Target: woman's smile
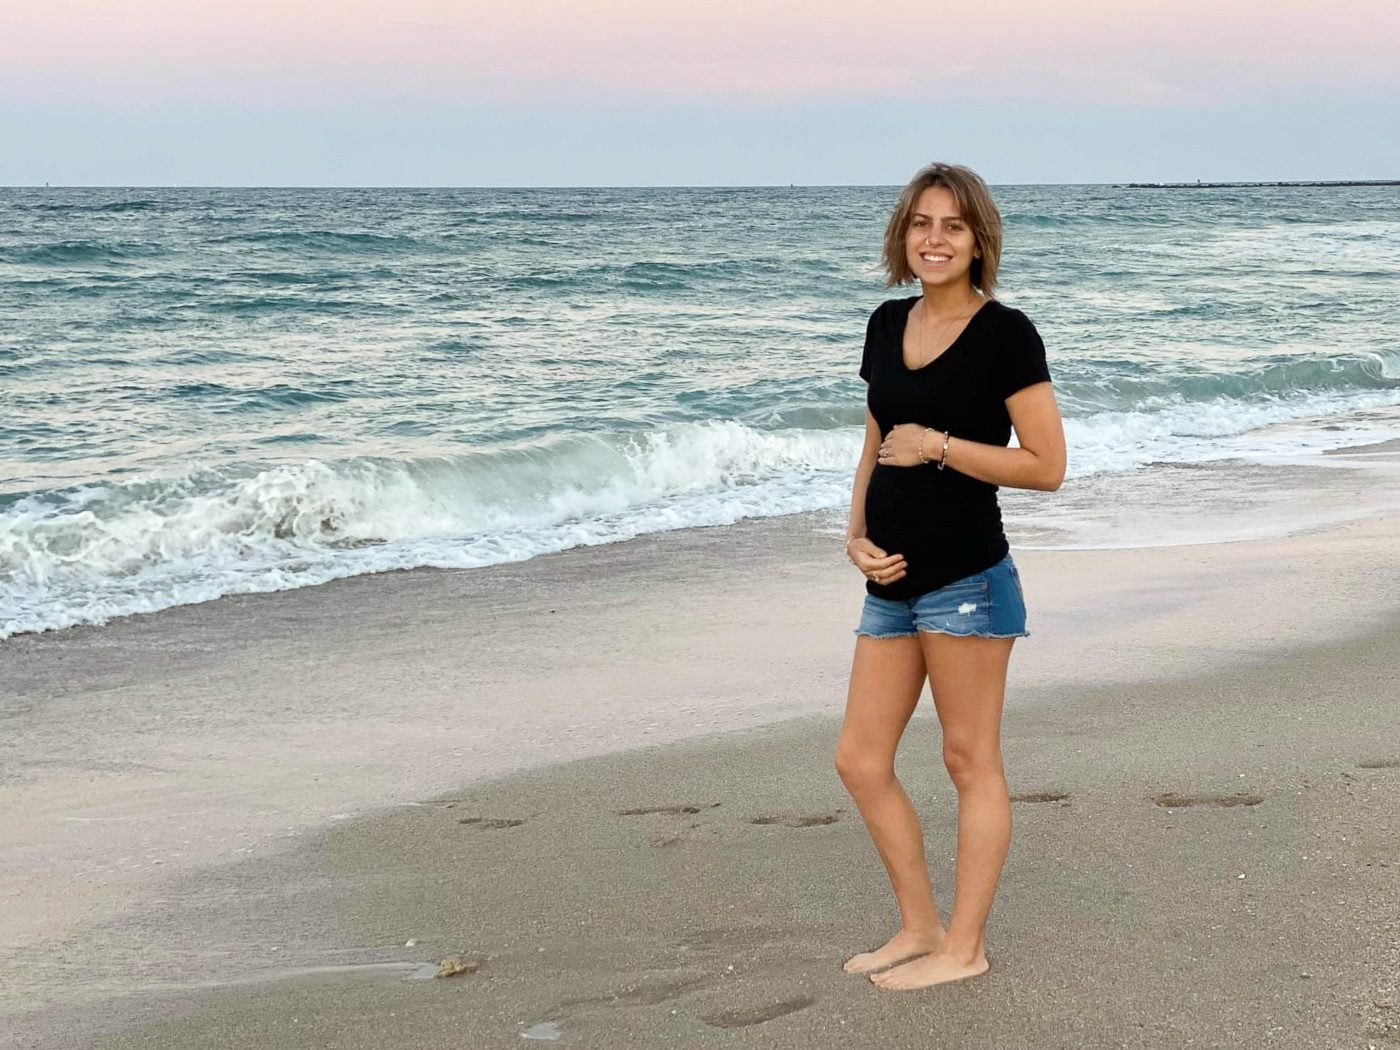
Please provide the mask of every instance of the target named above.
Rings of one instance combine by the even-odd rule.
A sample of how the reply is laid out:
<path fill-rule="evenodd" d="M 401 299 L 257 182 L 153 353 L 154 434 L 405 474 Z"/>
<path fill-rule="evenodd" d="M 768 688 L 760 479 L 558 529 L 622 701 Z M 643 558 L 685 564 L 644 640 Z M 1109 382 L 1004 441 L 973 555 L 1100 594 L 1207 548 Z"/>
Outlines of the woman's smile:
<path fill-rule="evenodd" d="M 927 187 L 918 198 L 906 232 L 906 250 L 910 269 L 925 280 L 931 279 L 941 285 L 959 280 L 972 266 L 977 253 L 976 238 L 968 222 L 960 212 L 957 200 L 948 188 L 941 186 Z"/>

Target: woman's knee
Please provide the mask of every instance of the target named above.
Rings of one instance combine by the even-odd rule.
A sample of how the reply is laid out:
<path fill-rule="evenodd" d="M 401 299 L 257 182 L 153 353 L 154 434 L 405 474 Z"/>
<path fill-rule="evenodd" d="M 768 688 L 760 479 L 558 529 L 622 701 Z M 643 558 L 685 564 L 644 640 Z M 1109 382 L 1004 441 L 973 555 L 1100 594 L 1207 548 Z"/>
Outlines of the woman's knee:
<path fill-rule="evenodd" d="M 960 788 L 975 784 L 981 780 L 1000 778 L 1004 776 L 1002 757 L 999 747 L 982 743 L 951 738 L 945 735 L 943 746 L 943 761 L 949 775 L 956 786 Z"/>
<path fill-rule="evenodd" d="M 836 771 L 846 788 L 854 792 L 888 783 L 894 779 L 893 757 L 844 746 L 837 749 L 835 760 Z"/>

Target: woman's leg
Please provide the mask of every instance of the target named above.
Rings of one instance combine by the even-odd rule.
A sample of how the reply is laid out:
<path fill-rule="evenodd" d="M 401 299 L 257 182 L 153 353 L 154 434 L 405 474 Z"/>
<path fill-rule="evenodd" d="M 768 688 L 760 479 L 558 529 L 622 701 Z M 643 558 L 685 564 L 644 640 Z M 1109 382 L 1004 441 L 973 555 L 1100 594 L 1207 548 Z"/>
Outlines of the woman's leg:
<path fill-rule="evenodd" d="M 881 948 L 856 955 L 844 964 L 848 973 L 868 972 L 939 948 L 943 931 L 927 874 L 921 826 L 917 814 L 894 772 L 895 751 L 903 732 L 915 710 L 926 675 L 923 652 L 917 637 L 876 638 L 857 635 L 844 722 L 836 751 L 836 769 L 857 806 L 889 875 L 901 916 L 901 929 Z"/>
<path fill-rule="evenodd" d="M 985 952 L 985 927 L 1011 838 L 1011 812 L 1000 747 L 1000 729 L 1008 664 L 1014 638 L 962 637 L 929 632 L 921 635 L 930 682 L 943 734 L 943 759 L 958 792 L 958 822 L 954 905 L 943 946 L 937 953 L 871 977 L 872 981 L 887 988 L 916 988 L 980 974 L 988 968 Z"/>

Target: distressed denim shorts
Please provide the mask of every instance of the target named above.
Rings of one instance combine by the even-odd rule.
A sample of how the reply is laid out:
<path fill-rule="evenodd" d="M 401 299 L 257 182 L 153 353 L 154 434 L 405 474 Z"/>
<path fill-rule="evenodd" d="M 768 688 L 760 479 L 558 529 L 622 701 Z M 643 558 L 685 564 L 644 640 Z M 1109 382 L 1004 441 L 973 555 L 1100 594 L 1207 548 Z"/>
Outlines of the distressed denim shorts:
<path fill-rule="evenodd" d="M 1002 637 L 1027 637 L 1026 608 L 1017 568 L 1009 554 L 994 566 L 912 599 L 893 600 L 867 594 L 855 634 L 882 638 L 915 636 L 921 631 L 963 636 Z"/>

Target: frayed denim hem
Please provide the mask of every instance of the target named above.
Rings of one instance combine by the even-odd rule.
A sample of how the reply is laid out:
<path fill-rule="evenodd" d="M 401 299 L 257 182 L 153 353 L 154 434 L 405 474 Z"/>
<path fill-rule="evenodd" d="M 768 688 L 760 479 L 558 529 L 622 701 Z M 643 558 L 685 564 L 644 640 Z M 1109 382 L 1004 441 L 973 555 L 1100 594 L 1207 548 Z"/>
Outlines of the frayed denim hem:
<path fill-rule="evenodd" d="M 985 633 L 976 631 L 958 632 L 940 628 L 919 627 L 918 631 L 924 633 L 937 633 L 955 637 L 1013 638 L 1030 637 L 1030 631 L 1007 633 Z"/>
<path fill-rule="evenodd" d="M 853 635 L 869 637 L 879 640 L 898 638 L 917 637 L 918 633 L 936 633 L 956 637 L 1013 638 L 1030 637 L 1030 631 L 1002 634 L 976 632 L 978 631 L 958 632 L 944 629 L 920 627 L 916 632 L 897 632 L 885 634 L 877 634 L 873 632 L 858 629 L 853 630 Z"/>

